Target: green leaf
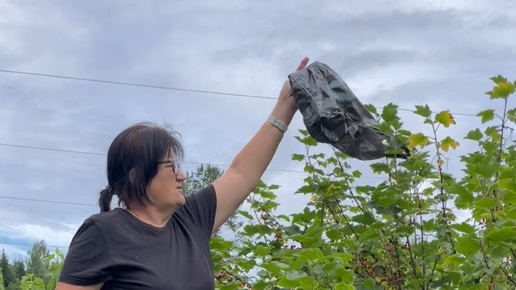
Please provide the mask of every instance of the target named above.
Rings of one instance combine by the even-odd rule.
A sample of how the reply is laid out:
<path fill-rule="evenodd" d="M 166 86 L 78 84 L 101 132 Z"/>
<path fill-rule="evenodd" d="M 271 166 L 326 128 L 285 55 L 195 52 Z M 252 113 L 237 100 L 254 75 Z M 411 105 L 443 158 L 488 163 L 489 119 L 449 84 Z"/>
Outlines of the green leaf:
<path fill-rule="evenodd" d="M 377 110 L 375 106 L 371 104 L 365 104 L 364 106 L 366 110 L 368 110 L 371 114 L 375 115 L 379 115 L 378 114 Z"/>
<path fill-rule="evenodd" d="M 456 123 L 452 115 L 449 111 L 450 110 L 446 110 L 439 113 L 435 116 L 435 121 L 441 124 L 445 127 L 448 127 L 453 124 L 454 126 Z"/>
<path fill-rule="evenodd" d="M 476 208 L 479 209 L 485 209 L 494 207 L 498 205 L 498 200 L 494 198 L 488 197 L 482 197 L 476 202 L 475 203 Z"/>
<path fill-rule="evenodd" d="M 487 109 L 489 110 L 485 110 L 478 113 L 477 116 L 481 116 L 481 120 L 482 124 L 483 124 L 490 121 L 494 119 L 495 115 L 495 110 L 491 109 Z"/>
<path fill-rule="evenodd" d="M 453 228 L 464 233 L 470 234 L 474 234 L 475 232 L 475 228 L 469 224 L 468 224 L 464 222 L 463 223 L 450 225 L 452 226 L 450 227 Z"/>
<path fill-rule="evenodd" d="M 322 257 L 323 255 L 322 251 L 318 248 L 304 248 L 306 249 L 302 249 L 295 254 L 297 256 L 305 259 L 312 262 Z"/>
<path fill-rule="evenodd" d="M 300 154 L 294 153 L 296 154 L 292 154 L 292 160 L 295 161 L 300 161 L 304 160 L 305 156 L 306 155 Z"/>
<path fill-rule="evenodd" d="M 479 244 L 477 240 L 468 235 L 469 236 L 462 236 L 457 238 L 455 246 L 455 249 L 458 253 L 466 255 L 471 255 L 479 251 Z"/>
<path fill-rule="evenodd" d="M 503 212 L 509 220 L 510 219 L 516 220 L 516 207 L 505 207 L 503 210 Z"/>
<path fill-rule="evenodd" d="M 401 129 L 397 131 L 398 135 L 398 136 L 403 137 L 407 137 L 413 134 L 409 131 L 404 129 Z"/>
<path fill-rule="evenodd" d="M 504 77 L 500 75 L 496 75 L 498 76 L 494 76 L 490 78 L 488 78 L 496 84 L 504 83 L 508 81 L 507 78 Z"/>
<path fill-rule="evenodd" d="M 516 122 L 516 108 L 515 108 L 508 110 L 506 115 L 508 120 L 510 120 L 512 122 Z M 515 80 L 515 84 L 516 86 L 516 82 Z"/>
<path fill-rule="evenodd" d="M 393 188 L 387 188 L 383 190 L 378 190 L 373 193 L 371 197 L 371 200 L 370 205 L 378 211 L 383 209 L 384 210 L 386 210 L 391 211 L 395 209 L 390 207 L 395 203 L 398 198 L 398 192 Z M 379 214 L 383 214 L 384 213 L 380 211 Z"/>
<path fill-rule="evenodd" d="M 483 135 L 481 131 L 477 127 L 477 129 L 469 131 L 465 138 L 465 139 L 469 139 L 474 141 L 478 141 L 482 139 Z"/>
<path fill-rule="evenodd" d="M 297 193 L 305 193 L 303 194 L 313 193 L 315 190 L 314 184 L 307 184 L 309 185 L 305 185 L 301 187 L 297 190 Z"/>
<path fill-rule="evenodd" d="M 370 225 L 374 223 L 376 220 L 374 216 L 369 212 L 365 212 L 364 214 L 360 214 L 353 217 L 352 220 L 359 223 L 366 225 Z"/>
<path fill-rule="evenodd" d="M 335 285 L 332 289 L 337 290 L 355 290 L 356 288 L 352 285 L 342 282 L 343 283 L 339 283 Z"/>
<path fill-rule="evenodd" d="M 303 143 L 308 146 L 316 146 L 318 143 L 314 138 L 310 137 L 306 137 Z"/>
<path fill-rule="evenodd" d="M 294 287 L 300 286 L 298 281 L 293 281 L 289 279 L 285 276 L 281 276 L 281 277 L 278 281 L 277 286 L 282 287 L 284 287 L 290 289 Z"/>
<path fill-rule="evenodd" d="M 335 229 L 331 229 L 331 230 L 326 231 L 326 235 L 329 239 L 334 241 L 342 238 L 342 234 L 339 230 Z"/>
<path fill-rule="evenodd" d="M 279 219 L 281 219 L 287 222 L 290 222 L 290 219 L 287 215 L 281 214 L 276 217 Z"/>
<path fill-rule="evenodd" d="M 448 136 L 440 142 L 440 147 L 443 151 L 448 152 L 449 148 L 456 149 L 459 144 L 453 139 L 452 138 Z"/>
<path fill-rule="evenodd" d="M 281 271 L 289 268 L 289 265 L 282 263 L 274 261 L 273 262 L 265 263 L 262 264 L 261 267 L 266 270 L 270 272 L 272 275 L 276 275 L 280 273 Z"/>
<path fill-rule="evenodd" d="M 318 289 L 317 285 L 319 284 L 314 280 L 314 278 L 310 276 L 305 276 L 298 279 L 300 288 L 303 289 Z"/>
<path fill-rule="evenodd" d="M 285 232 L 289 235 L 292 235 L 301 233 L 301 230 L 299 226 L 294 224 L 290 226 L 284 227 Z"/>
<path fill-rule="evenodd" d="M 352 271 L 346 270 L 341 268 L 341 269 L 338 270 L 336 274 L 341 278 L 342 282 L 347 283 L 352 283 L 354 279 L 354 276 Z"/>
<path fill-rule="evenodd" d="M 255 250 L 254 253 L 259 256 L 263 257 L 269 254 L 270 252 L 270 248 L 265 247 L 262 245 L 258 245 Z"/>
<path fill-rule="evenodd" d="M 508 190 L 509 192 L 516 193 L 516 179 L 513 178 L 512 175 L 513 174 L 511 170 L 511 176 L 507 178 L 500 178 L 499 181 L 499 188 Z M 506 201 L 503 202 L 512 202 L 508 200 Z M 512 201 L 515 202 L 516 200 Z"/>
<path fill-rule="evenodd" d="M 261 191 L 260 193 L 259 191 L 259 195 L 260 195 L 265 198 L 268 199 L 275 199 L 277 197 L 274 193 L 265 191 Z"/>
<path fill-rule="evenodd" d="M 422 148 L 429 143 L 429 138 L 423 134 L 422 133 L 418 133 L 416 134 L 412 134 L 412 135 L 408 137 L 407 143 L 407 147 L 410 149 L 412 149 L 418 146 L 421 148 Z"/>
<path fill-rule="evenodd" d="M 239 210 L 238 213 L 243 216 L 251 220 L 253 220 L 254 219 L 252 215 L 248 212 L 243 210 Z"/>
<path fill-rule="evenodd" d="M 505 79 L 500 76 L 497 77 L 493 78 L 492 78 L 495 82 L 497 85 L 493 87 L 494 88 L 490 91 L 485 94 L 490 95 L 490 99 L 504 99 L 515 92 L 515 84 L 509 82 Z"/>
<path fill-rule="evenodd" d="M 389 104 L 385 106 L 384 105 L 381 116 L 383 120 L 387 123 L 391 123 L 397 119 L 397 115 L 398 109 L 397 111 L 398 106 L 393 104 Z"/>
<path fill-rule="evenodd" d="M 389 173 L 390 171 L 388 165 L 385 163 L 374 163 L 370 165 L 371 168 L 374 173 Z"/>
<path fill-rule="evenodd" d="M 372 279 L 368 279 L 363 282 L 363 286 L 367 288 L 374 289 L 374 288 L 376 284 L 374 280 Z"/>
<path fill-rule="evenodd" d="M 515 236 L 516 228 L 512 226 L 505 226 L 507 227 L 498 228 L 490 229 L 492 230 L 486 232 L 486 236 L 487 240 L 492 242 L 499 243 L 509 240 L 515 240 Z"/>
<path fill-rule="evenodd" d="M 452 268 L 456 267 L 460 265 L 464 262 L 465 258 L 457 255 L 450 255 L 445 258 L 442 264 L 444 266 L 449 266 Z"/>
<path fill-rule="evenodd" d="M 358 170 L 354 170 L 352 173 L 352 176 L 356 178 L 360 178 L 362 176 L 362 172 Z"/>
<path fill-rule="evenodd" d="M 294 280 L 302 278 L 307 276 L 306 272 L 303 271 L 291 270 L 287 272 L 286 277 L 290 280 Z"/>
<path fill-rule="evenodd" d="M 497 163 L 495 159 L 486 156 L 481 162 L 481 163 L 476 165 L 475 169 L 475 173 L 476 173 L 487 179 L 493 177 L 496 173 L 499 168 L 499 164 Z"/>
<path fill-rule="evenodd" d="M 432 112 L 431 111 L 428 105 L 423 106 L 419 105 L 415 105 L 416 109 L 414 112 L 414 113 L 423 117 L 428 118 L 430 117 Z"/>

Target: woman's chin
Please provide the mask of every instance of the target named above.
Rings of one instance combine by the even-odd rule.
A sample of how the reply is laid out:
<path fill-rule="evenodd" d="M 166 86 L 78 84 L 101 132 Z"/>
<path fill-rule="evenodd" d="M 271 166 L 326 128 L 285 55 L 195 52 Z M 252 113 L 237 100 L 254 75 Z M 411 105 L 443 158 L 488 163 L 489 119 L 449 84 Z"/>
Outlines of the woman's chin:
<path fill-rule="evenodd" d="M 177 197 L 176 201 L 176 205 L 177 204 L 181 206 L 184 205 L 186 201 L 185 197 L 181 194 L 181 195 Z"/>

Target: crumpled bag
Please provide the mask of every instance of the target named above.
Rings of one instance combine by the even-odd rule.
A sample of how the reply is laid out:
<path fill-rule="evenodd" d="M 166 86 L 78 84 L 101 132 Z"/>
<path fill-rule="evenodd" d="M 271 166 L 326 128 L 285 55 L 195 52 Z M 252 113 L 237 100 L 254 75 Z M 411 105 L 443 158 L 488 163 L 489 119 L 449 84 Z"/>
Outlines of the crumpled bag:
<path fill-rule="evenodd" d="M 309 134 L 319 142 L 329 144 L 348 155 L 359 160 L 371 160 L 388 157 L 406 158 L 411 155 L 405 144 L 395 138 L 384 133 L 377 128 L 378 122 L 361 103 L 356 96 L 338 74 L 327 65 L 320 62 L 314 62 L 305 68 L 288 76 L 292 89 L 294 99 L 298 108 L 303 116 L 303 120 Z"/>

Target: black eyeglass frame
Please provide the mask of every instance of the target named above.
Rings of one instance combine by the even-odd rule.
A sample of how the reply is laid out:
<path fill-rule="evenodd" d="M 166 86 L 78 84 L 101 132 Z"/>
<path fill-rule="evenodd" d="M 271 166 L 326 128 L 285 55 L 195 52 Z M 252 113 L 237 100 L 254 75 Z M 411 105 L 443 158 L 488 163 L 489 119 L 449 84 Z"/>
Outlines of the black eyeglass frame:
<path fill-rule="evenodd" d="M 174 174 L 176 174 L 177 175 L 181 169 L 181 164 L 172 160 L 161 160 L 163 161 L 158 161 L 158 164 L 170 164 L 170 165 L 173 169 Z"/>

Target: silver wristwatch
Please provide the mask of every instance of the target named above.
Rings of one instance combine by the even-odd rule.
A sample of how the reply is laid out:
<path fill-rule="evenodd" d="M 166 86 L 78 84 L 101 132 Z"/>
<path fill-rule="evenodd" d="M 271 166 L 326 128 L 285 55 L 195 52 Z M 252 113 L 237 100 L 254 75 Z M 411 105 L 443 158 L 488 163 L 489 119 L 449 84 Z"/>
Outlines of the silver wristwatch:
<path fill-rule="evenodd" d="M 270 115 L 267 121 L 277 128 L 283 133 L 285 133 L 288 129 L 288 127 L 284 122 L 277 118 Z"/>

